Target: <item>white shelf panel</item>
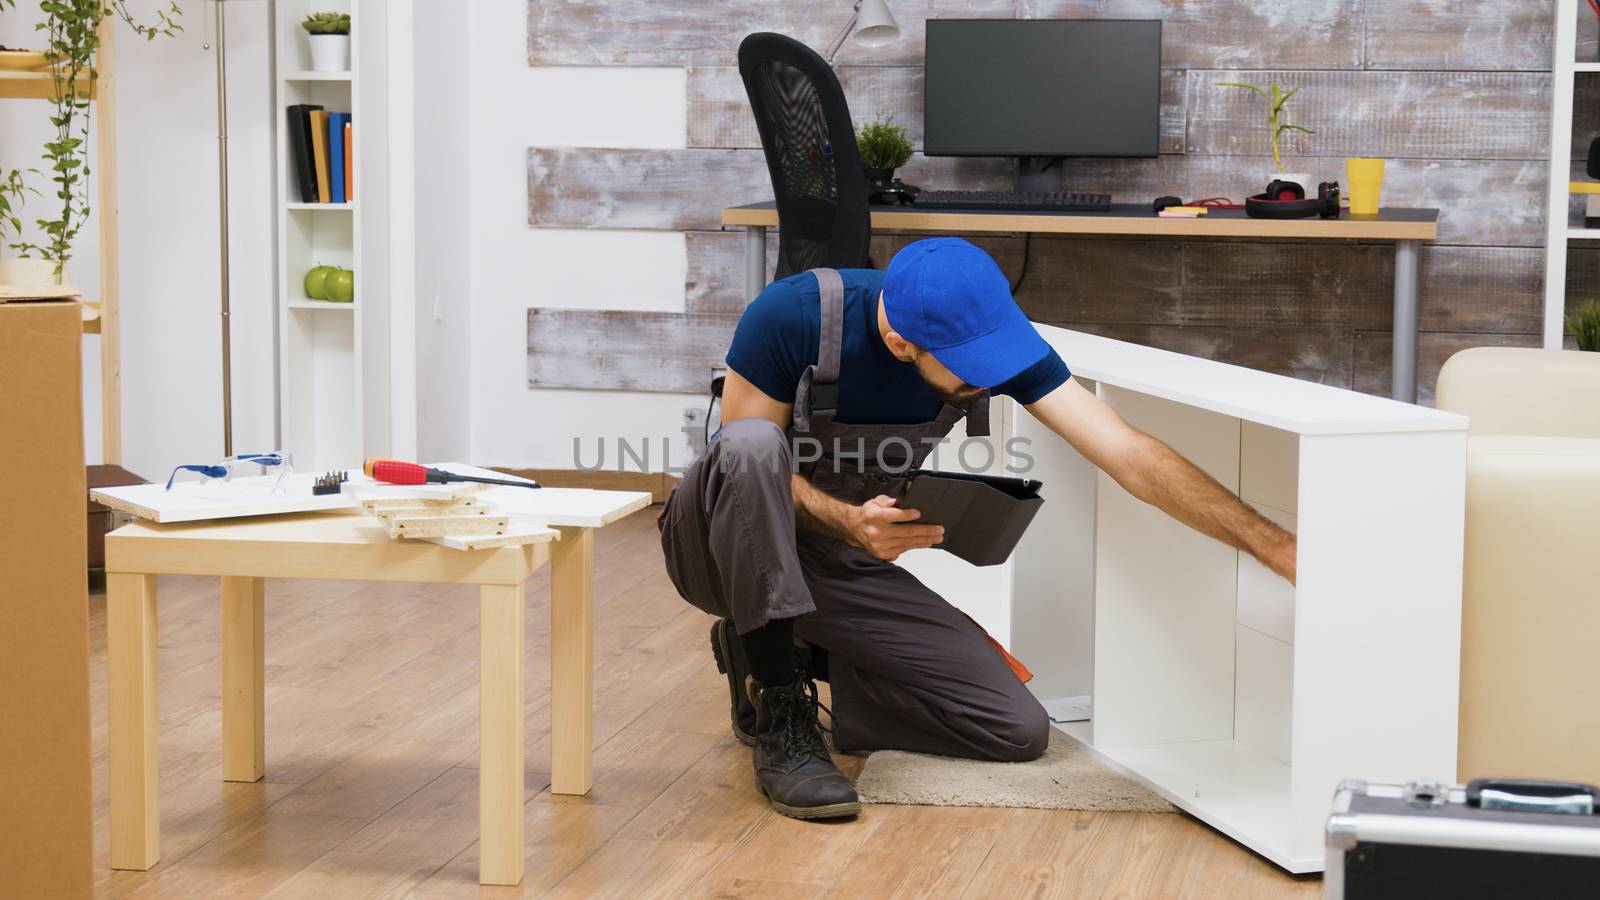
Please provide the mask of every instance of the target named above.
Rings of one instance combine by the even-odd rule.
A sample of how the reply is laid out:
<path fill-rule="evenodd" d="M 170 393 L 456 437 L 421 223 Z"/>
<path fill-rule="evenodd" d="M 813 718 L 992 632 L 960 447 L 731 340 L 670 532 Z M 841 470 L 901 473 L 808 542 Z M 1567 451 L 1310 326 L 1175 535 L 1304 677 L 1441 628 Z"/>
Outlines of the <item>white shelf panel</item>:
<path fill-rule="evenodd" d="M 323 72 L 302 70 L 289 72 L 284 75 L 284 81 L 350 81 L 352 77 L 351 71 L 339 72 Z"/>
<path fill-rule="evenodd" d="M 1581 73 L 1588 72 L 1600 72 L 1600 62 L 1581 62 L 1573 64 L 1573 71 Z"/>
<path fill-rule="evenodd" d="M 1068 362 L 1076 376 L 1298 434 L 1342 434 L 1467 430 L 1467 417 L 1280 375 L 1038 323 L 1038 331 Z"/>
<path fill-rule="evenodd" d="M 1600 240 L 1600 229 L 1573 228 L 1569 228 L 1566 233 L 1568 240 Z"/>
<path fill-rule="evenodd" d="M 295 299 L 287 302 L 287 307 L 291 309 L 312 310 L 323 310 L 347 312 L 354 311 L 355 302 L 344 302 L 322 301 L 307 299 Z"/>
<path fill-rule="evenodd" d="M 291 202 L 286 204 L 286 208 L 291 211 L 351 211 L 354 207 L 352 203 L 321 203 Z"/>
<path fill-rule="evenodd" d="M 1099 759 L 1154 790 L 1176 806 L 1193 814 L 1291 873 L 1320 872 L 1324 865 L 1323 857 L 1294 858 L 1289 852 L 1288 839 L 1291 829 L 1290 767 L 1236 740 L 1169 743 L 1102 748 L 1089 742 L 1093 727 L 1088 721 L 1054 726 L 1090 750 Z"/>

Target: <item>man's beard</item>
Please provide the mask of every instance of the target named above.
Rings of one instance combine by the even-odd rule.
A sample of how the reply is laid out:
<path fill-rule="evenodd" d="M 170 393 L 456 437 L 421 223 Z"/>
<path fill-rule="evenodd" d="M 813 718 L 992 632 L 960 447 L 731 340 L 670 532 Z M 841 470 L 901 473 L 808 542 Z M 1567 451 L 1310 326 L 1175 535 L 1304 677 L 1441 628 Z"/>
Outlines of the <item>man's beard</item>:
<path fill-rule="evenodd" d="M 977 388 L 965 383 L 953 390 L 946 390 L 933 383 L 924 372 L 920 360 L 913 364 L 919 376 L 927 386 L 937 394 L 944 403 L 959 407 L 965 407 L 979 396 L 984 393 L 985 389 Z"/>

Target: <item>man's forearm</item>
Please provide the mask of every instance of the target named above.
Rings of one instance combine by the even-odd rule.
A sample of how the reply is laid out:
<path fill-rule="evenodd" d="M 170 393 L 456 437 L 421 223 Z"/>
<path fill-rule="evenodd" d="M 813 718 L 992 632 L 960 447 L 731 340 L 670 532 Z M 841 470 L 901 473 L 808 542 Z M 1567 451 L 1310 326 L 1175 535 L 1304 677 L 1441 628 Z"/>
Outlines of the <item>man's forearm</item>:
<path fill-rule="evenodd" d="M 1135 496 L 1163 510 L 1195 530 L 1250 554 L 1291 581 L 1295 576 L 1293 554 L 1294 536 L 1265 518 L 1161 441 L 1144 434 L 1133 468 L 1133 474 L 1124 485 Z"/>
<path fill-rule="evenodd" d="M 793 495 L 797 527 L 843 541 L 849 541 L 851 537 L 851 518 L 858 508 L 844 503 L 812 485 L 799 475 L 792 475 Z"/>

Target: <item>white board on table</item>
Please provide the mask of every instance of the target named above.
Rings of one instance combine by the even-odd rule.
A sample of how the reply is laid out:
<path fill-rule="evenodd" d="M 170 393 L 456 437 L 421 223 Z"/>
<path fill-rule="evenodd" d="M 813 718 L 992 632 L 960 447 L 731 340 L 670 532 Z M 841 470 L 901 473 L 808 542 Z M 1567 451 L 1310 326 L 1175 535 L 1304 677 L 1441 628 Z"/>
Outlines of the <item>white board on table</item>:
<path fill-rule="evenodd" d="M 92 499 L 112 509 L 156 523 L 170 523 L 351 508 L 356 502 L 341 493 L 314 495 L 311 489 L 320 472 L 290 474 L 280 487 L 277 475 L 249 476 L 226 481 L 185 481 L 174 484 L 170 491 L 161 483 L 98 488 L 89 491 Z"/>

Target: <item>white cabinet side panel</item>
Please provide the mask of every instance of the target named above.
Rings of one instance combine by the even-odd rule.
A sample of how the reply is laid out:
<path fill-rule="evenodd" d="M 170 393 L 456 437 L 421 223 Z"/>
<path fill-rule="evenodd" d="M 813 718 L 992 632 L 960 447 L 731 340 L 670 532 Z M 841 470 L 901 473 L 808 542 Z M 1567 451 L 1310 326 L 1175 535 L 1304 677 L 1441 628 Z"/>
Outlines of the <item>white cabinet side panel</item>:
<path fill-rule="evenodd" d="M 1303 437 L 1301 447 L 1291 790 L 1294 803 L 1294 853 L 1311 853 L 1321 846 L 1328 801 L 1341 778 L 1398 781 L 1421 777 L 1451 780 L 1456 770 L 1466 444 L 1465 430 L 1448 432 Z"/>

